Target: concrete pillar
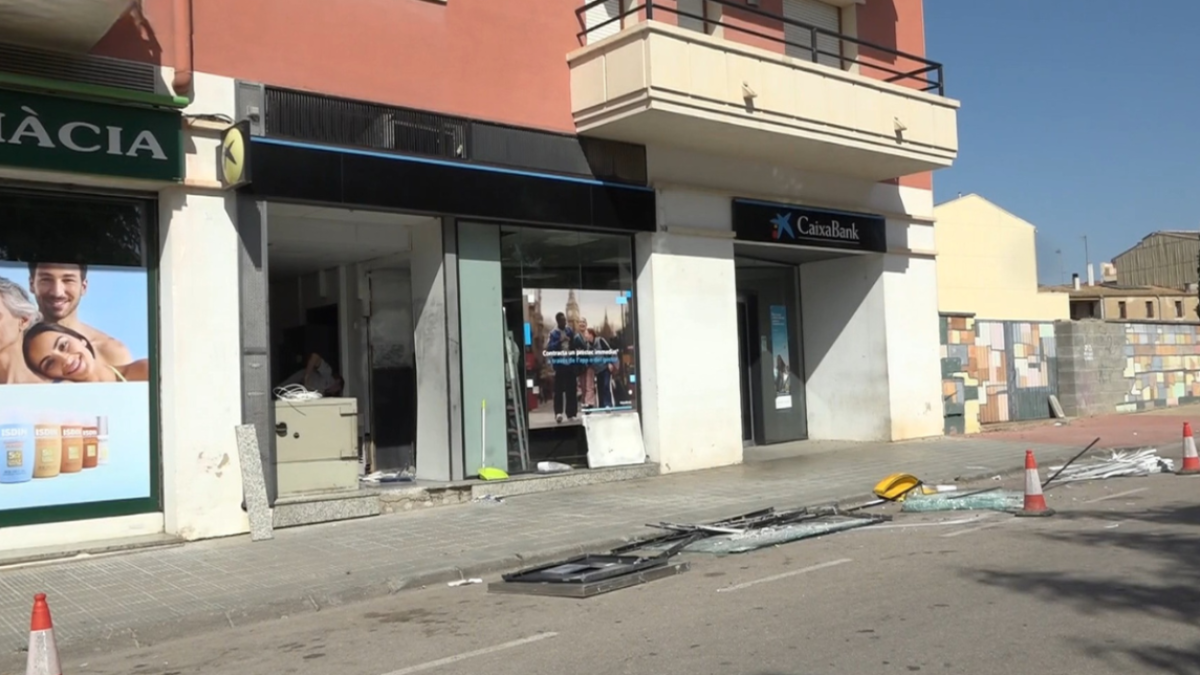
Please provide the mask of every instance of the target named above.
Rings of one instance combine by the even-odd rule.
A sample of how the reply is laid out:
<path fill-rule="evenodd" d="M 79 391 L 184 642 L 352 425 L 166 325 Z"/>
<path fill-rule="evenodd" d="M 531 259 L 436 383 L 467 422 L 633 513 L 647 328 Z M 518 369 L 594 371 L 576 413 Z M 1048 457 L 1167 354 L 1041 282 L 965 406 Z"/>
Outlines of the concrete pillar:
<path fill-rule="evenodd" d="M 648 455 L 665 473 L 741 463 L 742 453 L 735 272 L 732 239 L 657 233 L 639 235 L 636 242 L 639 367 L 642 424 Z"/>
<path fill-rule="evenodd" d="M 241 306 L 239 300 L 239 237 L 227 203 L 238 198 L 219 194 L 187 194 L 183 189 L 170 189 L 160 194 L 161 252 L 159 274 L 160 386 L 162 478 L 166 531 L 191 540 L 246 532 L 249 524 L 241 506 L 243 498 L 239 456 L 233 430 L 242 422 L 242 379 Z"/>
<path fill-rule="evenodd" d="M 412 228 L 412 301 L 414 328 L 414 356 L 417 386 L 416 463 L 418 480 L 451 481 L 450 433 L 445 273 L 442 239 L 442 225 L 440 221 L 434 225 Z"/>
<path fill-rule="evenodd" d="M 883 290 L 887 330 L 887 364 L 889 388 L 890 431 L 889 438 L 894 441 L 944 435 L 942 394 L 936 261 L 933 257 L 894 255 L 884 256 Z"/>

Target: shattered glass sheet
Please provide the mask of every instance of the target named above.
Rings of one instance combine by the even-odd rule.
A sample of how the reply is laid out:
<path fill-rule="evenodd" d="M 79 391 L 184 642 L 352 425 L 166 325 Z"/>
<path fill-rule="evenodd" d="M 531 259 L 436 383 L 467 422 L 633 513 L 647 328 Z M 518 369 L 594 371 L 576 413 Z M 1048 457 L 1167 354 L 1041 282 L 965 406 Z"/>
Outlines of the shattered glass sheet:
<path fill-rule="evenodd" d="M 1150 448 L 1112 451 L 1107 458 L 1096 457 L 1068 466 L 1053 482 L 1071 482 L 1123 477 L 1146 476 L 1157 473 L 1172 473 L 1174 469 L 1174 461 L 1157 456 L 1157 448 Z M 1053 466 L 1048 469 L 1052 475 L 1060 470 L 1062 466 Z"/>
<path fill-rule="evenodd" d="M 806 521 L 775 527 L 751 530 L 742 534 L 730 534 L 718 535 L 695 541 L 684 548 L 686 552 L 706 553 L 722 555 L 746 552 L 873 524 L 876 520 L 841 516 L 829 516 Z"/>
<path fill-rule="evenodd" d="M 931 495 L 911 494 L 903 503 L 902 512 L 927 512 L 969 510 L 986 510 L 1005 511 L 1023 508 L 1024 494 L 1020 492 L 1001 490 L 994 490 L 977 494 L 954 497 L 954 493 L 948 493 Z"/>

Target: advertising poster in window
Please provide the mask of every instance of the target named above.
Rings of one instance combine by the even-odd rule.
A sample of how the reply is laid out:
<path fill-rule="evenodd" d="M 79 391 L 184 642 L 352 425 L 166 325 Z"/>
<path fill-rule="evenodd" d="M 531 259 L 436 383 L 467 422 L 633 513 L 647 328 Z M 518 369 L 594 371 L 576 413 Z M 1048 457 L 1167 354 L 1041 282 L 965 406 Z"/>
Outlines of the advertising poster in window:
<path fill-rule="evenodd" d="M 143 498 L 151 496 L 151 447 L 148 286 L 145 268 L 45 262 L 0 262 L 0 511 Z"/>
<path fill-rule="evenodd" d="M 561 289 L 523 289 L 526 356 L 526 371 L 530 429 L 581 424 L 583 415 L 599 412 L 635 410 L 635 366 L 632 293 L 627 291 Z"/>
<path fill-rule="evenodd" d="M 790 388 L 790 356 L 786 306 L 771 304 L 770 309 L 771 347 L 775 397 L 774 406 L 776 410 L 790 409 L 792 405 L 792 400 Z"/>

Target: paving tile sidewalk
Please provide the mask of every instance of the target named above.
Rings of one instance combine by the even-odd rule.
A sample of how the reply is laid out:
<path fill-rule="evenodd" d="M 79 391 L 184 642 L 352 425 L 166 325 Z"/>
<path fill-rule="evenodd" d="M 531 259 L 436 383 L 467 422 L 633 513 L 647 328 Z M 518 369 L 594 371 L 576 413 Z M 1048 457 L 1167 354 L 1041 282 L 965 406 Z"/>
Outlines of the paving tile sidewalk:
<path fill-rule="evenodd" d="M 475 503 L 414 513 L 277 531 L 275 540 L 253 544 L 244 537 L 0 571 L 0 672 L 17 667 L 27 636 L 29 605 L 34 592 L 49 593 L 59 644 L 64 654 L 80 656 L 166 640 L 176 636 L 276 618 L 384 595 L 406 588 L 484 574 L 561 556 L 573 551 L 607 548 L 625 539 L 646 534 L 645 522 L 710 520 L 768 506 L 795 507 L 866 496 L 879 478 L 902 469 L 934 482 L 1018 470 L 1027 445 L 1019 441 L 973 437 L 869 445 L 698 472 L 510 498 L 501 504 Z M 1035 446 L 1043 465 L 1074 453 L 1075 446 L 1044 444 Z"/>

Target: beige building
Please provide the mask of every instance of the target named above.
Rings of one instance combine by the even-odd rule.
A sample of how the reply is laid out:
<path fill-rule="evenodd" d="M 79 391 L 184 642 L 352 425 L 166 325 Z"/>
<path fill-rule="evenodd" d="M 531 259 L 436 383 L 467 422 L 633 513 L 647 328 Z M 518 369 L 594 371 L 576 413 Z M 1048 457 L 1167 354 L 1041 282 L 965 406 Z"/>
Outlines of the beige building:
<path fill-rule="evenodd" d="M 1070 295 L 1070 318 L 1074 320 L 1089 319 L 1101 319 L 1111 321 L 1145 321 L 1193 323 L 1200 319 L 1200 300 L 1196 292 L 1157 286 L 1125 286 L 1113 284 L 1090 286 L 1084 285 L 1077 289 L 1069 286 L 1055 288 Z"/>
<path fill-rule="evenodd" d="M 1200 253 L 1200 231 L 1157 231 L 1145 236 L 1139 243 L 1116 256 L 1113 260 L 1116 270 L 1117 281 L 1122 285 L 1141 287 L 1155 286 L 1181 289 L 1200 280 L 1197 273 L 1198 257 Z"/>
<path fill-rule="evenodd" d="M 934 207 L 938 282 L 939 312 L 946 314 L 972 314 L 982 319 L 1020 321 L 1051 321 L 1070 317 L 1068 296 L 1065 292 L 1040 290 L 1038 285 L 1035 227 L 982 197 L 972 193 Z"/>

